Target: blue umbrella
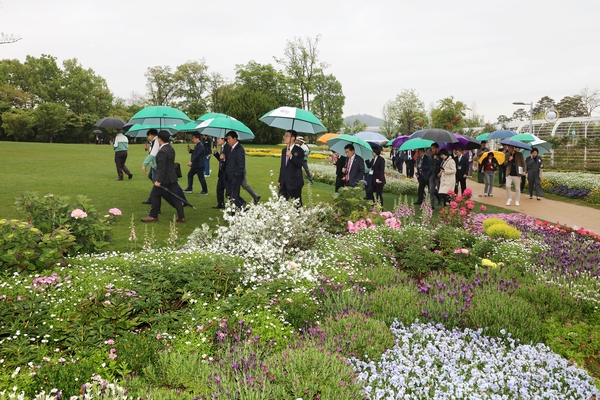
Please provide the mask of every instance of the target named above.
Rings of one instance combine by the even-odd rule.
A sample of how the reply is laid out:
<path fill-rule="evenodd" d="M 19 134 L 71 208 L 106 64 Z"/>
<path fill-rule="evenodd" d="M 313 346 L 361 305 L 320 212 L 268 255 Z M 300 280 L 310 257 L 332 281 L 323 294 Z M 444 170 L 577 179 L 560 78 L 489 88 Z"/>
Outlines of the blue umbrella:
<path fill-rule="evenodd" d="M 486 140 L 499 139 L 507 139 L 517 134 L 516 132 L 508 130 L 498 130 L 491 133 L 487 136 Z"/>
<path fill-rule="evenodd" d="M 518 148 L 527 150 L 531 151 L 531 146 L 525 143 L 518 141 L 514 140 L 506 139 L 501 141 L 500 140 L 500 144 L 511 146 Z"/>
<path fill-rule="evenodd" d="M 368 132 L 364 131 L 366 132 L 359 132 L 355 134 L 354 135 L 354 136 L 369 142 L 387 142 L 388 138 L 379 133 L 373 132 Z"/>
<path fill-rule="evenodd" d="M 425 131 L 423 130 L 419 130 L 413 133 L 414 134 L 409 135 L 409 139 L 414 139 L 412 138 L 420 137 L 418 135 L 423 132 Z"/>

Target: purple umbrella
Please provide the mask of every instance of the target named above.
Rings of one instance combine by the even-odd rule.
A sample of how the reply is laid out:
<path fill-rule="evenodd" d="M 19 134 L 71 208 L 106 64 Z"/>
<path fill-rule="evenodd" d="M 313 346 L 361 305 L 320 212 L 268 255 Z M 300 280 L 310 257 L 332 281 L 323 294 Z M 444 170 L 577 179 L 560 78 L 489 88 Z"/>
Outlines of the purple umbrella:
<path fill-rule="evenodd" d="M 453 143 L 440 143 L 440 148 L 445 148 L 448 150 L 460 149 L 473 150 L 479 149 L 481 147 L 480 142 L 475 139 L 468 137 L 466 137 L 456 133 L 453 134 L 459 142 Z"/>
<path fill-rule="evenodd" d="M 408 140 L 409 140 L 410 137 L 406 135 L 405 135 L 397 137 L 393 142 L 392 145 L 395 148 L 399 148 L 402 144 Z"/>

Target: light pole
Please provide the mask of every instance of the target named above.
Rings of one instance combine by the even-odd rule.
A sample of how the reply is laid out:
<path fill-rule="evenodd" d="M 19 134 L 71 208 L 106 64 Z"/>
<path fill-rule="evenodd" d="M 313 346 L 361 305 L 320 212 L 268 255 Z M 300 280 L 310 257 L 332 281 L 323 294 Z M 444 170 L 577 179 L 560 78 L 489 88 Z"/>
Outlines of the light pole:
<path fill-rule="evenodd" d="M 530 134 L 533 135 L 533 125 L 532 121 L 533 113 L 533 102 L 525 103 L 527 102 L 513 102 L 514 105 L 530 105 Z"/>

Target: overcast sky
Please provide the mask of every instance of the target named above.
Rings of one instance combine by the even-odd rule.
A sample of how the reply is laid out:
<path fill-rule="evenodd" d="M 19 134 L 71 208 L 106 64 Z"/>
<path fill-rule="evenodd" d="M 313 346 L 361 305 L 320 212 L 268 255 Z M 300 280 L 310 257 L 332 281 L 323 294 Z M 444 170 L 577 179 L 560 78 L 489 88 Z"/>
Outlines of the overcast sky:
<path fill-rule="evenodd" d="M 282 57 L 287 39 L 322 36 L 319 44 L 320 60 L 330 65 L 326 72 L 332 74 L 341 82 L 346 99 L 343 115 L 366 114 L 381 117 L 382 106 L 406 88 L 414 88 L 428 108 L 438 100 L 450 96 L 465 103 L 489 122 L 495 122 L 499 114 L 511 115 L 517 108 L 512 101 L 535 102 L 547 95 L 556 100 L 579 93 L 583 88 L 600 89 L 600 0 L 454 0 L 306 0 L 302 1 L 244 0 L 223 1 L 189 0 L 0 0 L 0 31 L 22 37 L 20 42 L 0 46 L 1 57 L 24 60 L 27 55 L 49 54 L 58 58 L 59 63 L 66 59 L 77 58 L 84 68 L 90 68 L 107 80 L 110 90 L 117 96 L 130 99 L 132 91 L 146 94 L 144 73 L 148 67 L 169 65 L 174 68 L 185 62 L 204 58 L 211 72 L 218 72 L 231 81 L 235 76 L 235 65 L 252 61 L 275 64 L 273 57 Z"/>

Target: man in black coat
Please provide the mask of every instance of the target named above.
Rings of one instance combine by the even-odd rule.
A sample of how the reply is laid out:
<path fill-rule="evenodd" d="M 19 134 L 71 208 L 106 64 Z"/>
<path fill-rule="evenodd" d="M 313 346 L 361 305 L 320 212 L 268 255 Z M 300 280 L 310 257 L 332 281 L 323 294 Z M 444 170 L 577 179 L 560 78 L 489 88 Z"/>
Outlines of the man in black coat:
<path fill-rule="evenodd" d="M 373 160 L 367 160 L 366 163 L 370 170 L 371 179 L 370 180 L 366 190 L 366 199 L 375 202 L 375 194 L 380 205 L 383 206 L 383 199 L 382 195 L 384 186 L 386 182 L 385 175 L 385 160 L 380 156 L 382 148 L 378 146 L 372 146 L 373 150 L 374 158 Z"/>
<path fill-rule="evenodd" d="M 224 138 L 217 138 L 216 141 L 221 148 L 220 153 L 215 145 L 213 152 L 213 156 L 217 159 L 219 164 L 218 168 L 218 178 L 216 190 L 217 201 L 217 205 L 211 208 L 217 209 L 221 209 L 225 208 L 226 175 L 225 168 L 226 167 L 225 158 L 229 153 L 230 147 L 226 142 Z"/>
<path fill-rule="evenodd" d="M 240 195 L 241 184 L 243 180 L 246 166 L 245 165 L 245 150 L 239 142 L 237 132 L 233 131 L 229 131 L 226 135 L 226 140 L 230 147 L 228 154 L 224 154 L 226 178 L 226 194 L 234 203 L 237 208 L 243 208 L 246 206 L 246 202 Z"/>
<path fill-rule="evenodd" d="M 291 199 L 298 199 L 300 207 L 302 204 L 302 190 L 304 183 L 302 173 L 302 168 L 304 160 L 304 151 L 300 146 L 295 143 L 298 135 L 295 130 L 287 130 L 283 139 L 286 146 L 282 151 L 280 171 L 278 180 L 279 194 L 287 200 Z"/>
<path fill-rule="evenodd" d="M 418 157 L 416 161 L 416 173 L 419 185 L 418 188 L 418 200 L 413 204 L 417 205 L 421 205 L 424 199 L 425 193 L 425 187 L 429 186 L 429 181 L 430 175 L 432 171 L 432 162 L 431 157 L 425 154 L 425 149 L 418 149 Z"/>
<path fill-rule="evenodd" d="M 462 194 L 466 188 L 466 182 L 469 170 L 469 161 L 468 156 L 464 155 L 464 150 L 459 148 L 456 152 L 456 176 L 455 193 L 458 194 L 458 187 L 460 184 L 461 192 Z"/>
<path fill-rule="evenodd" d="M 179 186 L 177 182 L 177 174 L 174 167 L 175 155 L 175 151 L 170 144 L 170 134 L 166 131 L 159 131 L 157 138 L 160 147 L 155 157 L 157 166 L 154 176 L 154 185 L 151 192 L 151 201 L 152 207 L 149 216 L 142 218 L 142 222 L 157 222 L 161 204 L 161 197 L 164 197 L 167 202 L 177 210 L 177 222 L 186 222 L 181 200 L 175 198 L 171 193 L 179 191 Z M 168 189 L 170 192 L 165 192 L 164 188 Z"/>
<path fill-rule="evenodd" d="M 208 195 L 207 185 L 205 177 L 205 165 L 206 153 L 204 145 L 201 142 L 201 135 L 198 133 L 194 133 L 192 137 L 192 141 L 195 145 L 193 149 L 188 148 L 188 150 L 191 154 L 191 161 L 187 163 L 190 168 L 187 176 L 188 180 L 187 188 L 182 192 L 187 193 L 193 193 L 193 184 L 194 176 L 197 175 L 202 188 L 201 195 Z"/>
<path fill-rule="evenodd" d="M 354 146 L 351 142 L 344 147 L 347 158 L 346 165 L 342 170 L 345 175 L 344 180 L 345 186 L 356 187 L 360 181 L 364 179 L 365 171 L 365 166 L 364 159 L 357 154 L 356 154 Z"/>

